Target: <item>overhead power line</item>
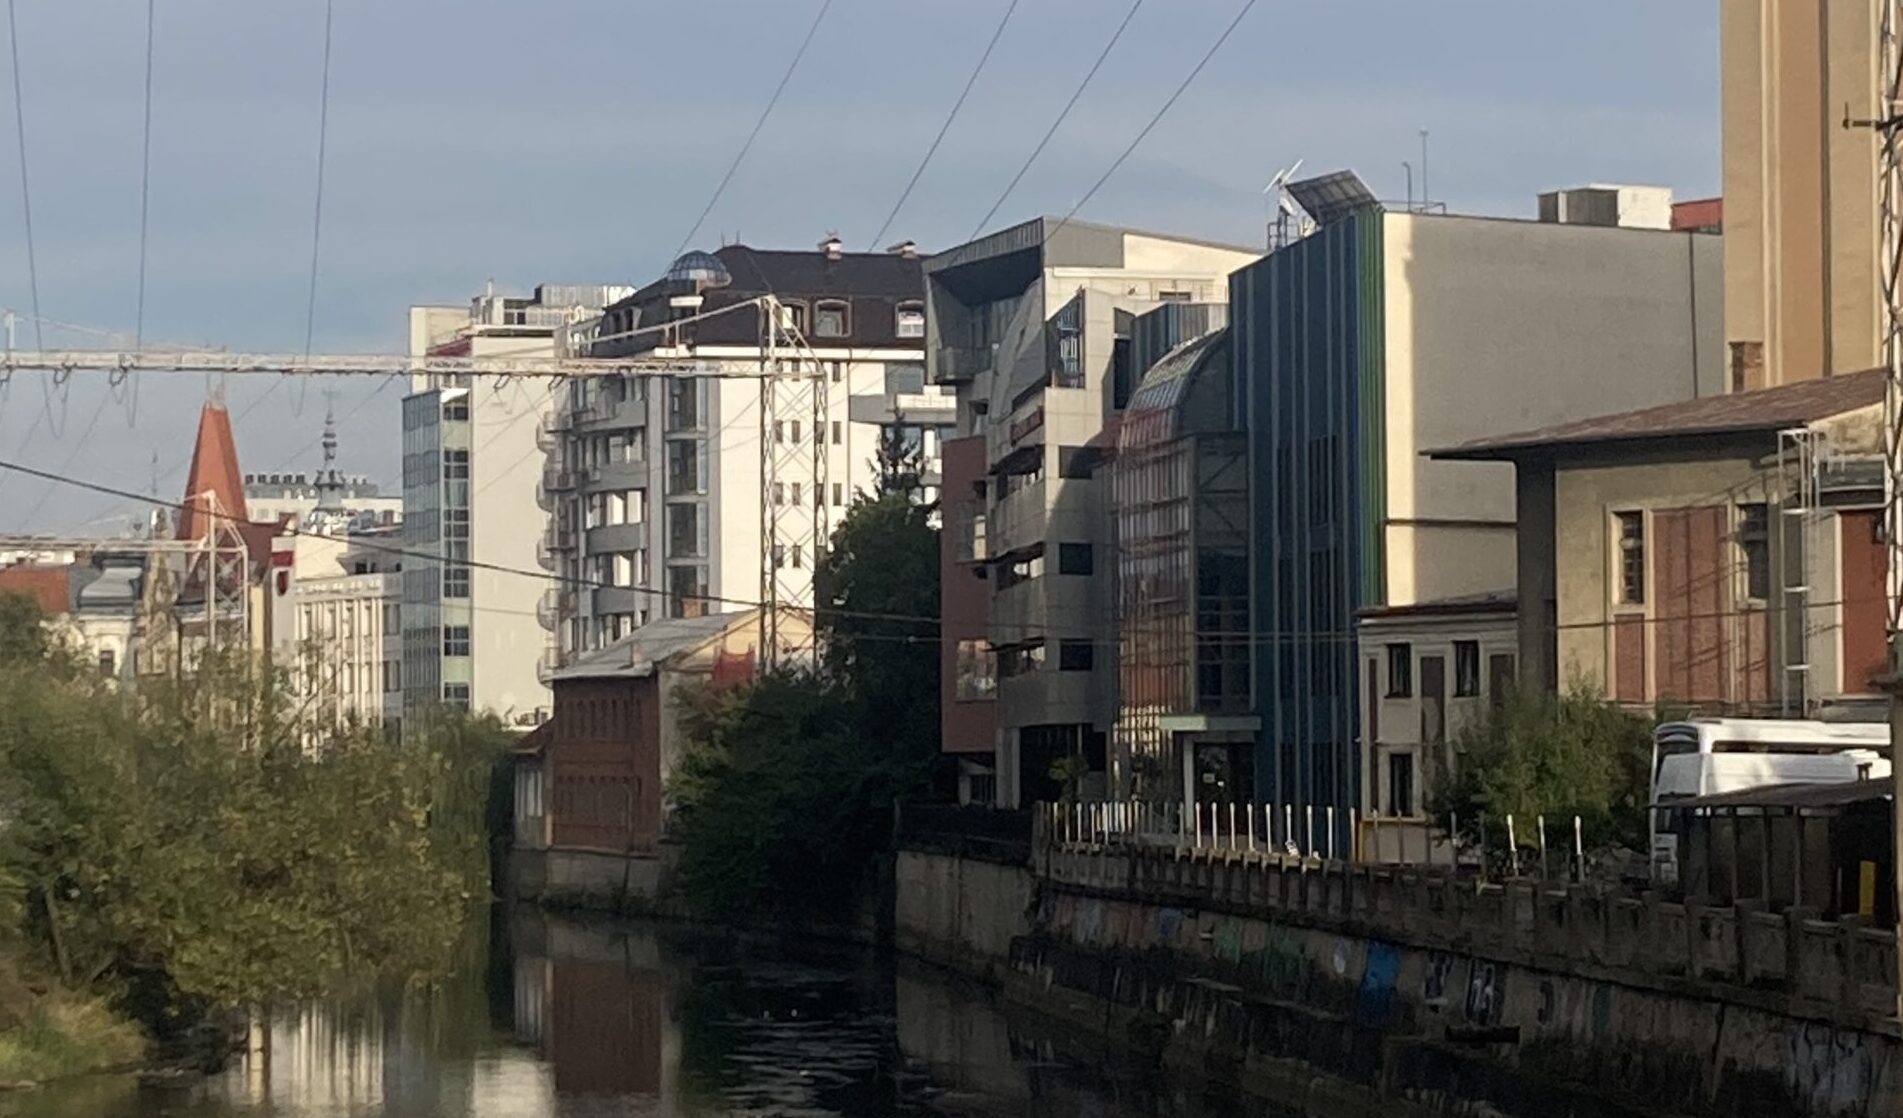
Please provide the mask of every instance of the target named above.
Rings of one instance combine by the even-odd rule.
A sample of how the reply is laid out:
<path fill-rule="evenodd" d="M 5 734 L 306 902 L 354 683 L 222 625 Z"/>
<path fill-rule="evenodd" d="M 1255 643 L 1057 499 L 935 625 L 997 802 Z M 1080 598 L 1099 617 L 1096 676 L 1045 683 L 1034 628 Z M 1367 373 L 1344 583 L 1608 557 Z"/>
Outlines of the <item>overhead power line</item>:
<path fill-rule="evenodd" d="M 18 159 L 19 164 L 29 289 L 36 347 L 44 349 L 40 314 L 40 306 L 30 187 L 30 180 L 23 96 L 23 88 L 16 14 L 16 0 L 8 0 L 7 6 Z"/>
<path fill-rule="evenodd" d="M 694 223 L 674 253 L 676 258 L 686 251 L 721 197 L 763 128 L 804 57 L 834 0 L 823 0 L 813 21 L 764 109 Z"/>
<path fill-rule="evenodd" d="M 1010 1 L 945 120 L 910 179 L 872 240 L 870 248 L 876 250 L 935 155 L 952 124 L 956 119 L 1018 6 L 1019 0 Z"/>
<path fill-rule="evenodd" d="M 1047 241 L 1082 209 L 1122 165 L 1170 110 L 1213 58 L 1256 4 L 1258 0 L 1245 0 L 1235 16 L 1170 96 L 1091 187 L 1045 236 Z"/>
<path fill-rule="evenodd" d="M 968 240 L 976 239 L 1011 195 L 1062 125 L 1104 63 L 1145 1 L 1135 0 L 1132 5 L 1065 104 L 1040 140 L 1001 193 L 974 228 Z"/>
<path fill-rule="evenodd" d="M 304 351 L 308 357 L 312 348 L 320 257 L 327 146 L 328 112 L 333 35 L 333 0 L 326 0 L 325 7 L 319 102 L 320 106 L 316 156 L 311 253 L 307 299 Z M 300 415 L 305 398 L 306 384 L 300 382 L 293 413 Z"/>
<path fill-rule="evenodd" d="M 155 22 L 156 0 L 148 0 L 146 37 L 141 185 L 140 194 L 138 276 L 134 342 L 134 349 L 142 348 L 146 301 L 146 292 L 153 86 Z"/>

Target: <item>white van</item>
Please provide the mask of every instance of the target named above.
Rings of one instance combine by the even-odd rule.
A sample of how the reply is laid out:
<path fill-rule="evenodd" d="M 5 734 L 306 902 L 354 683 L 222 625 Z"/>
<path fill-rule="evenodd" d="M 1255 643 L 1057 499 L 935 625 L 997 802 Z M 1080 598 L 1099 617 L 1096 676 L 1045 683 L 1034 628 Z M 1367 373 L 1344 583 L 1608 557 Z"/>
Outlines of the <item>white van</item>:
<path fill-rule="evenodd" d="M 1669 885 L 1677 880 L 1676 836 L 1664 829 L 1663 808 L 1678 800 L 1791 783 L 1839 783 L 1865 779 L 1887 779 L 1891 774 L 1889 725 L 1885 723 L 1829 723 L 1807 720 L 1713 718 L 1661 723 L 1654 732 L 1651 799 L 1652 866 L 1654 878 Z"/>

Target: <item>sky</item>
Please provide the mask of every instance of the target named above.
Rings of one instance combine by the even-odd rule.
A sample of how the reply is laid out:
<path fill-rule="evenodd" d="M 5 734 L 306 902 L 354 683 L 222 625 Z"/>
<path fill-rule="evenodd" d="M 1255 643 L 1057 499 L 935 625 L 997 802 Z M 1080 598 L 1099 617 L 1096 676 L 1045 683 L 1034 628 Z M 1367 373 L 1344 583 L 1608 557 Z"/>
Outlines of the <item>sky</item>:
<path fill-rule="evenodd" d="M 537 282 L 646 283 L 661 274 L 767 102 L 821 0 L 666 4 L 618 0 L 334 0 L 326 162 L 312 343 L 318 351 L 402 353 L 408 305 L 465 302 L 488 282 L 525 295 Z M 1456 212 L 1531 217 L 1537 191 L 1595 181 L 1661 183 L 1688 199 L 1719 193 L 1717 4 L 1611 0 L 1590 7 L 1509 0 L 1259 0 L 1222 50 L 1078 218 L 1242 243 L 1262 242 L 1268 178 L 1300 158 L 1304 174 L 1352 167 L 1384 198 L 1403 196 L 1407 160 L 1421 179 L 1420 129 L 1428 128 L 1427 189 Z M 145 326 L 148 340 L 278 352 L 303 350 L 312 257 L 324 23 L 322 0 L 162 0 L 155 27 Z M 868 248 L 1008 7 L 1009 0 L 834 0 L 801 67 L 695 242 L 803 249 L 836 229 L 853 248 Z M 15 0 L 39 306 L 45 319 L 130 333 L 136 320 L 146 5 L 133 0 Z M 926 252 L 965 241 L 1070 95 L 1128 7 L 1126 0 L 1020 0 L 986 68 L 885 241 L 914 238 Z M 0 458 L 144 492 L 178 497 L 205 383 L 178 374 L 142 374 L 136 398 L 100 374 L 77 374 L 58 388 L 40 373 L 17 373 L 0 392 Z M 991 225 L 1070 210 L 1126 146 L 1240 9 L 1242 0 L 1147 0 L 1082 100 Z M 399 389 L 353 380 L 294 385 L 236 378 L 226 390 L 245 470 L 314 469 L 326 399 L 345 415 L 340 465 L 394 487 L 400 466 Z M 0 473 L 0 530 L 114 532 L 135 504 Z M 31 307 L 11 67 L 0 55 L 0 307 Z M 98 345 L 98 336 L 47 326 L 47 347 Z"/>

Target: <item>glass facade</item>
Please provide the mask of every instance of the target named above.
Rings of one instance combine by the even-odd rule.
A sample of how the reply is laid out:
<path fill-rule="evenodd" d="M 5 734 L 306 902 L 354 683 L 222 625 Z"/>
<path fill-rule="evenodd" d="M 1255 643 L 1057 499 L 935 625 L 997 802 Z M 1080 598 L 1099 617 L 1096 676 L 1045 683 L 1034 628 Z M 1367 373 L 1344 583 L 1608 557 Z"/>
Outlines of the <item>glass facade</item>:
<path fill-rule="evenodd" d="M 1371 209 L 1343 218 L 1239 271 L 1231 279 L 1231 334 L 1237 370 L 1237 400 L 1248 430 L 1249 471 L 1256 495 L 1251 528 L 1252 672 L 1260 726 L 1255 778 L 1259 800 L 1346 810 L 1360 801 L 1354 647 L 1356 610 L 1382 601 L 1385 452 L 1382 214 Z"/>
<path fill-rule="evenodd" d="M 470 544 L 470 422 L 465 389 L 446 389 L 417 393 L 403 400 L 403 480 L 405 511 L 402 532 L 405 555 L 402 573 L 402 671 L 404 719 L 411 725 L 422 725 L 415 718 L 444 700 L 468 699 L 471 672 L 469 652 L 471 627 L 469 550 Z"/>

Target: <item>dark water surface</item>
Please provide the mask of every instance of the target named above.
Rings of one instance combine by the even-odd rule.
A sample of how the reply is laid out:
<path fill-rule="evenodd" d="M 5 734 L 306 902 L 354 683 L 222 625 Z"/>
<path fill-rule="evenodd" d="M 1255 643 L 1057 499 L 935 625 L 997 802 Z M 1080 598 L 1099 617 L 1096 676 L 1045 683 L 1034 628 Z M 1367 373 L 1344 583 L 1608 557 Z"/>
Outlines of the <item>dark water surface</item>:
<path fill-rule="evenodd" d="M 607 1118 L 744 1115 L 795 1118 L 922 1116 L 1077 1118 L 1235 1118 L 1281 1112 L 1123 1062 L 1086 1041 L 997 1002 L 953 976 L 847 949 L 743 946 L 672 925 L 577 923 L 518 914 L 499 919 L 488 943 L 476 936 L 455 977 L 432 991 L 391 994 L 279 1013 L 254 1033 L 258 1049 L 215 1078 L 160 1087 L 113 1080 L 0 1098 L 0 1118 L 97 1115 L 107 1118 Z"/>

